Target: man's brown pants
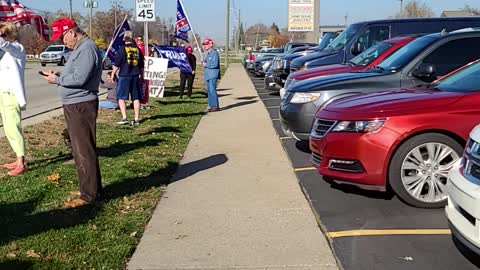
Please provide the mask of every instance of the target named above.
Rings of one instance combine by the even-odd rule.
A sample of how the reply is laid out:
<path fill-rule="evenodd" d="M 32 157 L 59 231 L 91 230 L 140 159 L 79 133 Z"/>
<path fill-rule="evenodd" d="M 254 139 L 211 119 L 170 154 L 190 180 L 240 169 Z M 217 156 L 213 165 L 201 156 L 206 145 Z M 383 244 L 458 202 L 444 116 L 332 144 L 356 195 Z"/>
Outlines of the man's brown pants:
<path fill-rule="evenodd" d="M 91 203 L 98 199 L 98 195 L 102 190 L 101 177 L 98 159 L 96 151 L 96 120 L 98 113 L 98 99 L 74 104 L 63 105 L 64 114 L 71 142 L 72 150 L 76 166 L 79 179 L 80 192 L 81 194 L 80 199 Z"/>

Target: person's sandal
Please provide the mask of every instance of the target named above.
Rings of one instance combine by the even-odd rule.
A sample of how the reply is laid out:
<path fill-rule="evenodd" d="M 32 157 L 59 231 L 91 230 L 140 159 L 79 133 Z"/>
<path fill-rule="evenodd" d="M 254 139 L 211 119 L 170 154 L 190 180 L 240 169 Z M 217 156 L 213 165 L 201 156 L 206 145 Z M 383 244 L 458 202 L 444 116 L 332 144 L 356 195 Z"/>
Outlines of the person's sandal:
<path fill-rule="evenodd" d="M 8 172 L 8 175 L 13 176 L 17 176 L 22 174 L 26 172 L 27 168 L 26 166 L 22 167 L 17 167 L 14 169 Z"/>

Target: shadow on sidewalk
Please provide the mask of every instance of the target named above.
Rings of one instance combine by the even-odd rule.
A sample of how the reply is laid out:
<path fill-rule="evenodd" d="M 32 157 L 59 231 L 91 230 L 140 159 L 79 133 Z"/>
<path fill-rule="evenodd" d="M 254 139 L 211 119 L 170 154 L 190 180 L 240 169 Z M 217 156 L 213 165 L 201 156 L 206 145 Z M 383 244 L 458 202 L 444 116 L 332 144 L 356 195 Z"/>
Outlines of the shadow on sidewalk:
<path fill-rule="evenodd" d="M 237 107 L 243 106 L 251 104 L 258 102 L 257 100 L 253 100 L 249 101 L 246 101 L 233 104 L 225 106 L 221 108 L 222 111 L 231 109 Z"/>
<path fill-rule="evenodd" d="M 228 161 L 228 157 L 224 154 L 218 154 L 196 161 L 192 162 L 182 165 L 178 168 L 176 173 L 170 181 L 169 184 L 182 180 L 191 176 L 201 171 L 207 170 L 221 165 Z"/>
<path fill-rule="evenodd" d="M 246 97 L 240 97 L 236 99 L 238 100 L 252 100 L 258 98 L 258 96 L 244 96 Z"/>
<path fill-rule="evenodd" d="M 168 162 L 168 165 L 153 172 L 148 176 L 140 178 L 128 178 L 112 184 L 105 186 L 100 202 L 95 205 L 80 207 L 73 209 L 65 209 L 63 208 L 32 214 L 38 207 L 44 197 L 43 193 L 36 194 L 34 197 L 27 201 L 0 205 L 0 245 L 5 245 L 12 241 L 15 241 L 42 233 L 53 229 L 58 230 L 72 227 L 87 223 L 96 218 L 98 214 L 102 211 L 105 203 L 115 199 L 136 194 L 140 192 L 144 192 L 154 187 L 158 187 L 182 180 L 198 172 L 218 166 L 227 162 L 228 158 L 223 154 L 218 154 L 196 161 L 179 166 L 177 162 Z M 26 263 L 21 261 L 12 260 L 0 263 L 0 269 L 5 269 L 3 264 L 9 267 L 11 266 L 15 269 L 22 269 Z M 178 172 L 173 178 L 172 176 L 178 168 Z"/>

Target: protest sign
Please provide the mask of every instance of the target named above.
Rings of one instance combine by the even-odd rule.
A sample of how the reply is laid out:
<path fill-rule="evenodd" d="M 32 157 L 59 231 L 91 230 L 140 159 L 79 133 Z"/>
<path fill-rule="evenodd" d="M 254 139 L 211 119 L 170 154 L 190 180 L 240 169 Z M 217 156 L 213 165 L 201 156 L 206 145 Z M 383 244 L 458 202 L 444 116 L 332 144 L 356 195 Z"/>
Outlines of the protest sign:
<path fill-rule="evenodd" d="M 149 86 L 149 93 L 151 97 L 163 98 L 164 94 L 166 77 L 167 77 L 168 65 L 168 59 L 157 58 L 149 57 L 145 57 L 144 79 L 150 81 Z"/>

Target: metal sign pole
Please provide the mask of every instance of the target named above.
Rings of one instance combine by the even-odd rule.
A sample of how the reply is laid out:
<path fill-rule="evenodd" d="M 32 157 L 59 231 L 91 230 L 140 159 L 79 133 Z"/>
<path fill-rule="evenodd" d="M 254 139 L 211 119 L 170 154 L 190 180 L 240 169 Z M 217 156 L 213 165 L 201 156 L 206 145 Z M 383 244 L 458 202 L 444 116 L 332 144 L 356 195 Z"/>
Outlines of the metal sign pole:
<path fill-rule="evenodd" d="M 145 51 L 145 55 L 143 56 L 147 57 L 149 53 L 149 47 L 148 49 L 149 43 L 148 26 L 148 22 L 145 22 L 144 25 L 144 35 Z"/>

